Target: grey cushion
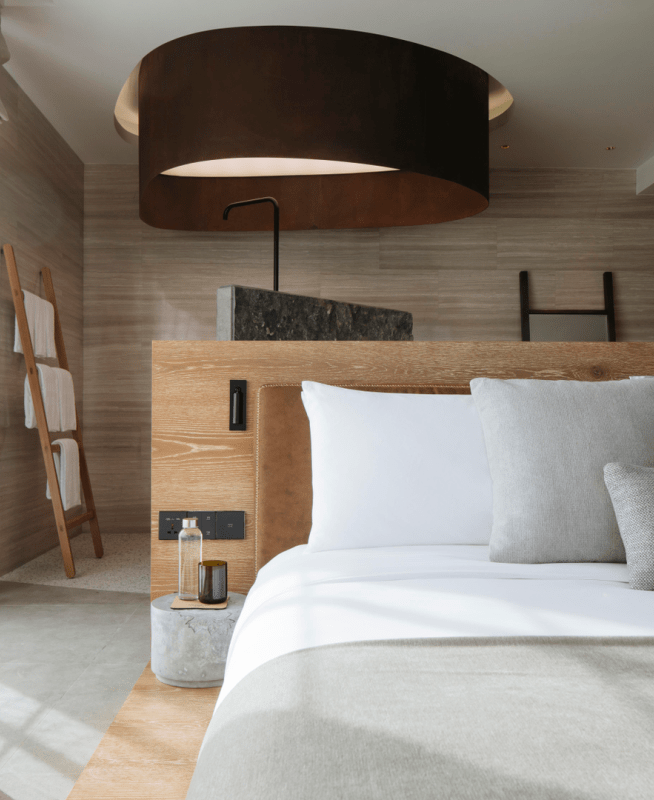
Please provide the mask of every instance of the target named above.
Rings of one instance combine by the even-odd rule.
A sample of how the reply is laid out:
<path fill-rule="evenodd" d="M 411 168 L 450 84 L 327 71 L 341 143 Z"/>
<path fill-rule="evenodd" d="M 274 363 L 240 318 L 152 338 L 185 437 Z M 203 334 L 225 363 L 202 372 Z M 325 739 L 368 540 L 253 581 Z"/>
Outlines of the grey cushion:
<path fill-rule="evenodd" d="M 654 591 L 654 469 L 630 464 L 610 463 L 604 467 L 604 479 L 610 494 L 626 552 L 631 588 Z"/>
<path fill-rule="evenodd" d="M 475 379 L 471 383 L 472 394 L 482 419 L 493 486 L 493 526 L 490 544 L 490 560 L 519 563 L 576 562 L 625 562 L 625 552 L 603 475 L 604 464 L 617 461 L 649 465 L 654 464 L 654 381 L 627 381 L 600 382 Z"/>

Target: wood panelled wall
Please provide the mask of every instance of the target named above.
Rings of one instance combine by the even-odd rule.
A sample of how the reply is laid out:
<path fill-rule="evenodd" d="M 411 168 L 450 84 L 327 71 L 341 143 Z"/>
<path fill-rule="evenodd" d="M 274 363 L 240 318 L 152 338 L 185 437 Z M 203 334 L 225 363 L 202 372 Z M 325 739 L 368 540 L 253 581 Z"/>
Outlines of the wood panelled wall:
<path fill-rule="evenodd" d="M 491 208 L 476 217 L 447 224 L 409 228 L 326 231 L 282 232 L 280 240 L 280 290 L 334 299 L 396 308 L 413 312 L 416 340 L 518 340 L 520 336 L 518 272 L 529 269 L 533 306 L 544 308 L 602 307 L 602 271 L 614 271 L 617 333 L 619 341 L 654 340 L 654 196 L 635 195 L 635 171 L 567 170 L 504 170 L 491 173 Z M 148 530 L 150 514 L 150 369 L 152 340 L 211 340 L 215 338 L 215 288 L 230 283 L 272 288 L 272 235 L 268 233 L 188 233 L 151 229 L 138 220 L 138 168 L 130 166 L 89 166 L 85 174 L 84 390 L 85 408 L 85 439 L 102 530 L 128 533 Z M 175 386 L 181 397 L 194 389 L 191 381 Z"/>
<path fill-rule="evenodd" d="M 5 70 L 0 67 L 0 95 L 8 110 L 9 121 L 0 125 L 0 242 L 14 245 L 21 282 L 24 289 L 43 296 L 40 280 L 40 269 L 48 265 L 52 271 L 71 370 L 74 378 L 80 414 L 82 389 L 83 283 L 83 164 Z M 0 257 L 0 323 L 2 332 L 0 354 L 0 520 L 0 575 L 54 547 L 58 542 L 51 503 L 45 498 L 46 476 L 37 432 L 24 427 L 23 385 L 26 372 L 23 355 L 13 353 L 14 311 L 4 259 Z"/>

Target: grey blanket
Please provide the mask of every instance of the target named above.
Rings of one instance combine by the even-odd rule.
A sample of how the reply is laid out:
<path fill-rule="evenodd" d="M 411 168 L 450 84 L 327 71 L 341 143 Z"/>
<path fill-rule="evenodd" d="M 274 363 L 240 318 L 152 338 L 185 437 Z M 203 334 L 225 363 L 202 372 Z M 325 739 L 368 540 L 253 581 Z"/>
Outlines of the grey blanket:
<path fill-rule="evenodd" d="M 286 655 L 259 667 L 231 690 L 210 725 L 186 800 L 458 800 L 651 800 L 654 796 L 654 639 L 530 639 L 509 640 L 409 640 L 319 647 Z"/>

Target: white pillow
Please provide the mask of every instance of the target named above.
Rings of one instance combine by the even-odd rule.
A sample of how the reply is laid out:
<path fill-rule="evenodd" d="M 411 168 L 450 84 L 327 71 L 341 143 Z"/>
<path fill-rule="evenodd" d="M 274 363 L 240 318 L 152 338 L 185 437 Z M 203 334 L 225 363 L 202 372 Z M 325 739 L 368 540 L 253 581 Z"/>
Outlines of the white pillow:
<path fill-rule="evenodd" d="M 312 527 L 307 548 L 312 551 L 407 545 L 442 544 L 488 544 L 492 525 L 492 487 L 481 423 L 472 398 L 467 395 L 431 395 L 379 393 L 347 389 L 306 381 L 302 385 L 302 399 L 310 422 L 313 493 Z"/>

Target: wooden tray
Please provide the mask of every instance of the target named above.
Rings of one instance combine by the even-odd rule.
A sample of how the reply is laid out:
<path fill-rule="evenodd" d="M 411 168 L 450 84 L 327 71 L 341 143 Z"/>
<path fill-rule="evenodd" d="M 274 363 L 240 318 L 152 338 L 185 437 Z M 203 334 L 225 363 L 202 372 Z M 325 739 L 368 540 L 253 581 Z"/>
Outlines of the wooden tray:
<path fill-rule="evenodd" d="M 224 609 L 227 607 L 229 600 L 229 595 L 225 602 L 218 604 L 207 604 L 196 601 L 191 601 L 181 600 L 177 595 L 171 605 L 171 609 L 203 609 L 207 610 L 220 609 Z"/>

